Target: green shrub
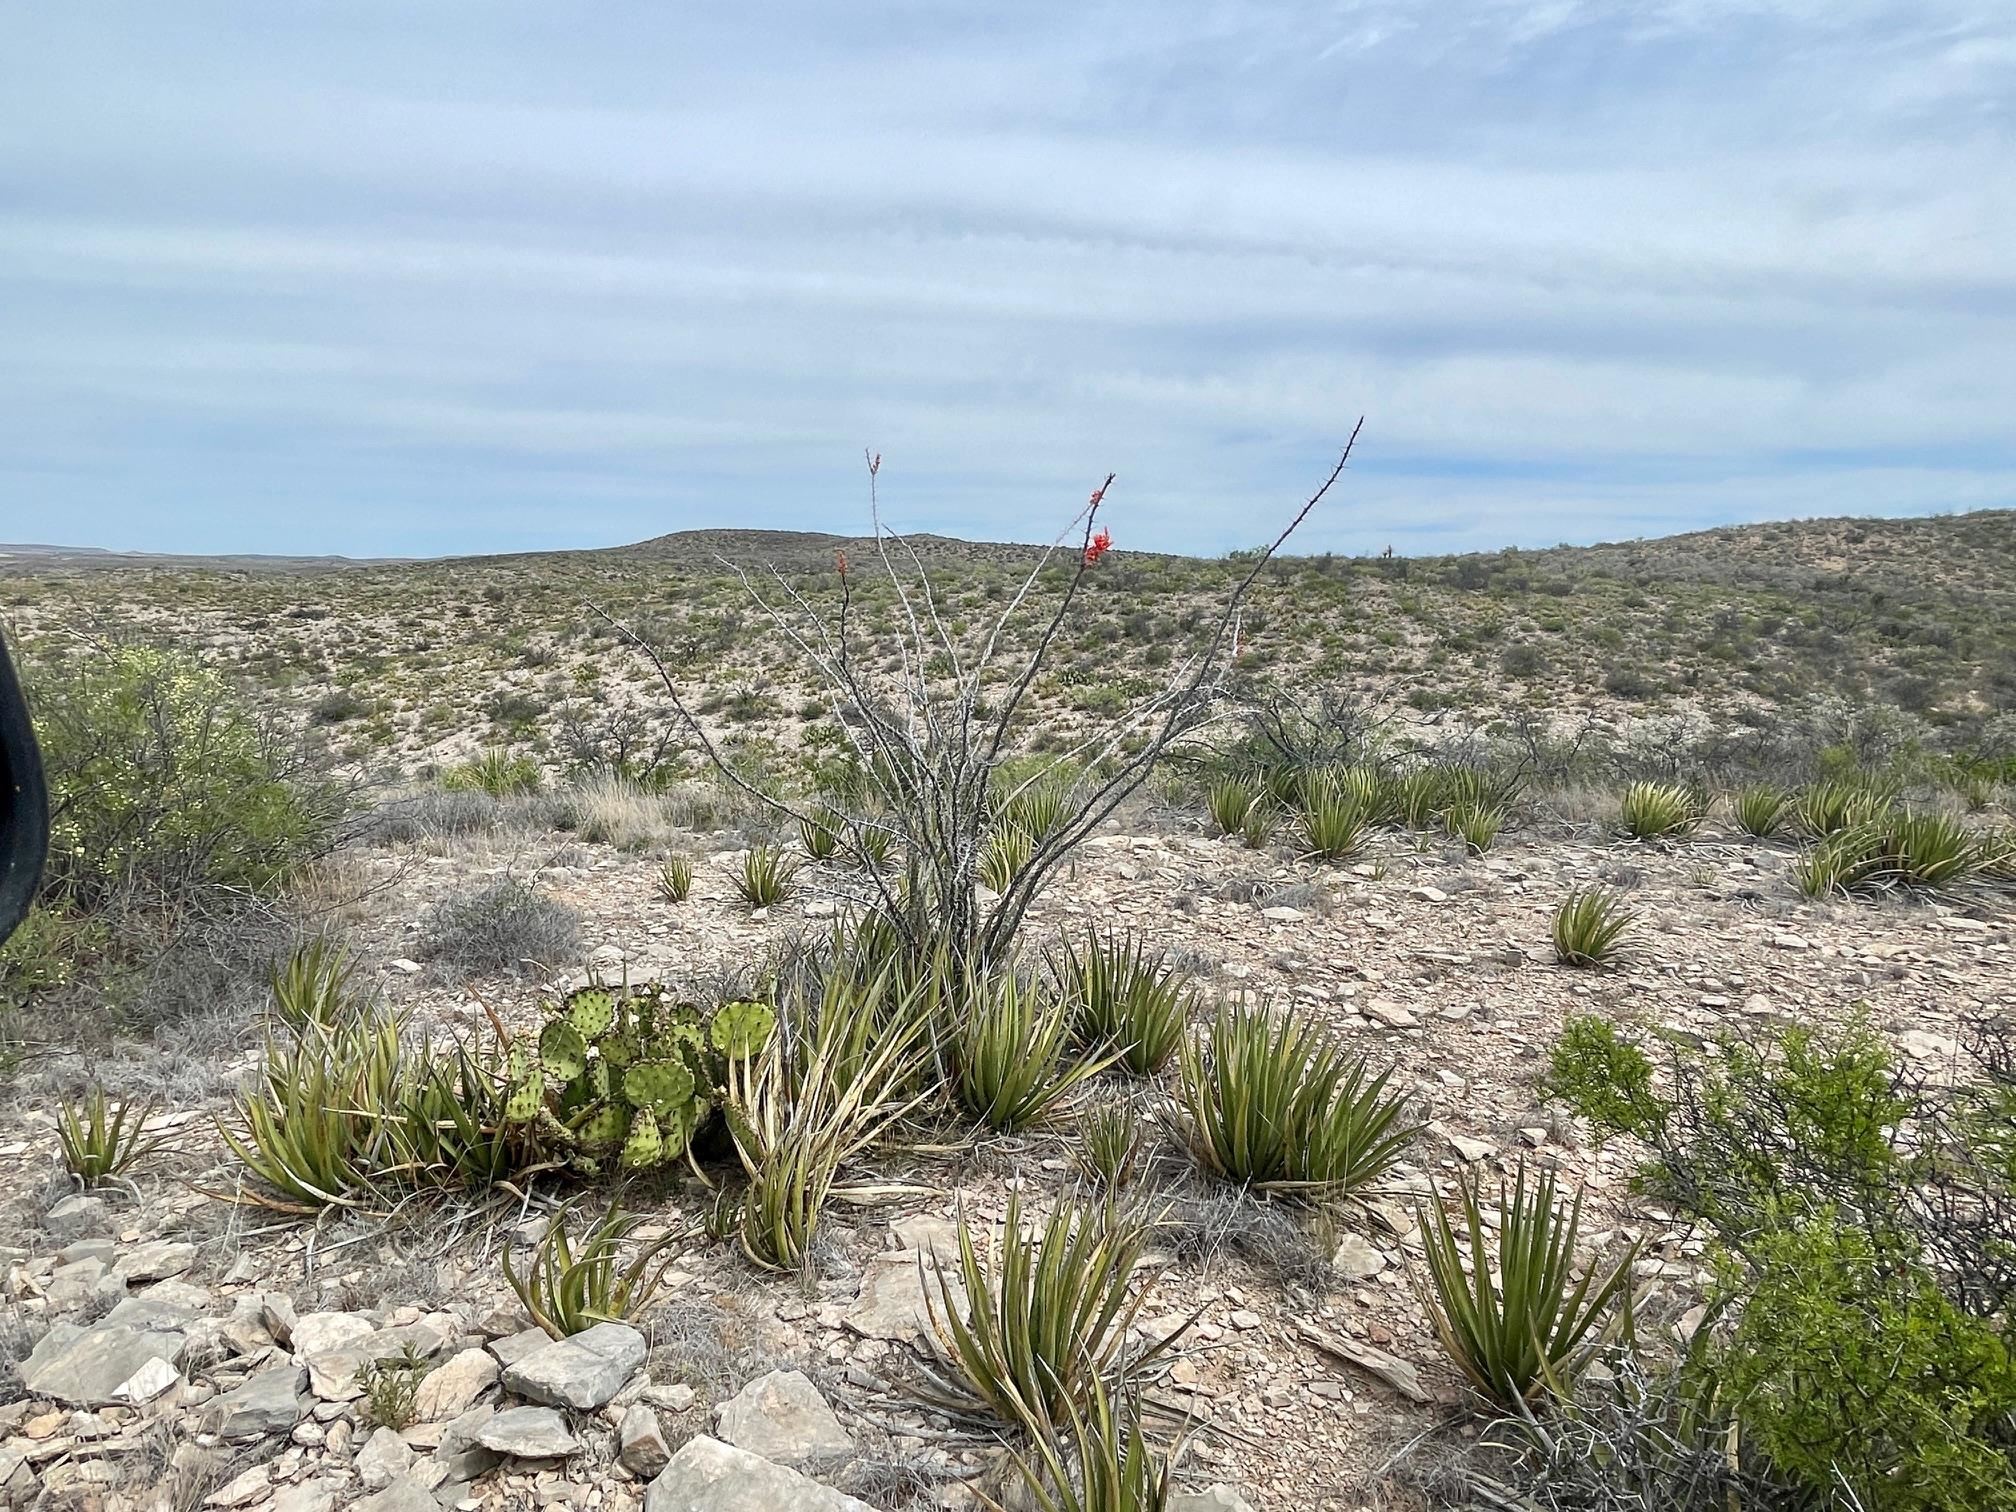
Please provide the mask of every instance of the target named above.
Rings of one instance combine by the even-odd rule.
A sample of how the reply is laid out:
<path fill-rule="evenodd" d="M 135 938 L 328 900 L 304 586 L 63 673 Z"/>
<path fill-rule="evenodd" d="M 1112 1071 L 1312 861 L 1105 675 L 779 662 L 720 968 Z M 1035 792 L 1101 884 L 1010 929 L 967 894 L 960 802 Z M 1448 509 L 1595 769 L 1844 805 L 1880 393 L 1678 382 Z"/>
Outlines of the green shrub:
<path fill-rule="evenodd" d="M 1429 1283 L 1423 1299 L 1438 1340 L 1477 1393 L 1503 1409 L 1516 1410 L 1546 1391 L 1565 1395 L 1581 1368 L 1610 1334 L 1601 1325 L 1614 1302 L 1626 1298 L 1635 1246 L 1605 1272 L 1586 1267 L 1578 1282 L 1574 1274 L 1583 1203 L 1579 1190 L 1565 1215 L 1556 1202 L 1554 1173 L 1545 1171 L 1529 1190 L 1527 1170 L 1521 1162 L 1512 1191 L 1499 1193 L 1495 1225 L 1487 1225 L 1474 1185 L 1460 1179 L 1461 1236 L 1441 1202 L 1422 1205 L 1423 1255 Z M 1616 1322 L 1628 1325 L 1628 1309 Z"/>
<path fill-rule="evenodd" d="M 1748 1249 L 1755 1273 L 1743 1279 L 1746 1304 L 1720 1363 L 1726 1385 L 1755 1448 L 1818 1495 L 1846 1494 L 1868 1512 L 1947 1512 L 2016 1508 L 2016 1351 L 2003 1326 L 1961 1313 L 1922 1269 L 1874 1246 L 1865 1233 L 1823 1212 L 1757 1238 Z"/>
<path fill-rule="evenodd" d="M 419 1387 L 430 1370 L 426 1360 L 413 1344 L 407 1343 L 398 1355 L 367 1360 L 356 1372 L 356 1381 L 363 1391 L 361 1402 L 363 1419 L 371 1425 L 401 1431 L 411 1425 L 415 1416 Z"/>
<path fill-rule="evenodd" d="M 1648 1140 L 1655 1139 L 1663 1109 L 1653 1092 L 1653 1066 L 1642 1049 L 1620 1036 L 1614 1024 L 1597 1014 L 1574 1016 L 1567 1021 L 1551 1053 L 1550 1068 L 1543 1085 L 1546 1095 L 1595 1125 L 1599 1135 L 1622 1134 Z"/>
<path fill-rule="evenodd" d="M 1353 1059 L 1307 1022 L 1234 1003 L 1219 1009 L 1202 1044 L 1187 1039 L 1181 1051 L 1179 1098 L 1189 1147 L 1199 1163 L 1227 1180 L 1247 1186 L 1349 1193 L 1376 1180 L 1394 1165 L 1415 1130 L 1403 1121 L 1404 1099 L 1385 1095 L 1391 1070 L 1372 1076 L 1363 1057 Z"/>
<path fill-rule="evenodd" d="M 1618 956 L 1624 936 L 1637 918 L 1618 895 L 1599 888 L 1573 891 L 1554 912 L 1551 931 L 1555 958 L 1563 965 L 1590 968 L 1608 965 Z"/>
<path fill-rule="evenodd" d="M 495 799 L 536 792 L 541 784 L 541 772 L 537 762 L 528 756 L 514 755 L 503 747 L 488 748 L 471 761 L 452 766 L 444 771 L 441 778 L 442 787 L 448 791 L 481 791 Z"/>

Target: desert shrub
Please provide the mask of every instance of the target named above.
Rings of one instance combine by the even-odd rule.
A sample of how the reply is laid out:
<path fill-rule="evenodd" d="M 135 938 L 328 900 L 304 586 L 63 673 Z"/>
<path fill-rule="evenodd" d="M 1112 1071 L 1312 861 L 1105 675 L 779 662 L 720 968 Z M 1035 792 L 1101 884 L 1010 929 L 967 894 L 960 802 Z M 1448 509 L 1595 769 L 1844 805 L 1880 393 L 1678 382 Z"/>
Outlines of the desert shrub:
<path fill-rule="evenodd" d="M 521 971 L 528 962 L 549 966 L 573 955 L 580 945 L 580 917 L 577 911 L 516 879 L 507 877 L 452 892 L 431 907 L 422 918 L 419 954 L 445 972 L 466 975 Z"/>
<path fill-rule="evenodd" d="M 452 766 L 442 773 L 441 782 L 445 791 L 480 791 L 495 799 L 532 793 L 538 790 L 542 779 L 538 763 L 528 756 L 516 755 L 500 746 L 486 749 L 472 760 Z"/>
<path fill-rule="evenodd" d="M 361 1404 L 363 1418 L 370 1425 L 389 1428 L 398 1433 L 413 1423 L 420 1385 L 430 1371 L 426 1358 L 409 1342 L 398 1355 L 367 1360 L 356 1373 L 356 1381 L 363 1389 Z"/>
<path fill-rule="evenodd" d="M 386 845 L 421 842 L 491 830 L 502 822 L 506 811 L 497 799 L 476 789 L 450 791 L 432 790 L 405 796 L 379 805 L 360 825 L 360 838 L 371 844 Z"/>
<path fill-rule="evenodd" d="M 1653 1064 L 1642 1049 L 1620 1034 L 1613 1022 L 1594 1014 L 1571 1017 L 1566 1023 L 1552 1050 L 1544 1088 L 1549 1098 L 1564 1104 L 1592 1122 L 1600 1133 L 1623 1133 L 1651 1141 L 1663 1108 L 1653 1092 Z"/>
<path fill-rule="evenodd" d="M 2016 1297 L 2016 1163 L 2011 1160 L 2016 1064 L 2004 1024 L 1985 1020 L 1969 1028 L 1974 1074 L 1952 1081 L 1915 1075 L 1864 1022 L 1825 1032 L 1797 1026 L 1754 1042 L 1726 1041 L 1698 1051 L 1672 1046 L 1666 1087 L 1651 1083 L 1647 1059 L 1578 1026 L 1574 1053 L 1556 1052 L 1554 1090 L 1601 1129 L 1634 1135 L 1650 1147 L 1639 1185 L 1709 1225 L 1720 1243 L 1720 1300 L 1734 1318 L 1711 1345 L 1730 1411 L 1772 1470 L 1819 1496 L 1838 1494 L 1869 1510 L 2016 1506 L 2016 1353 L 2009 1326 Z"/>
<path fill-rule="evenodd" d="M 1554 912 L 1551 931 L 1555 958 L 1563 965 L 1587 968 L 1609 965 L 1618 956 L 1624 937 L 1636 918 L 1619 895 L 1601 888 L 1572 891 Z"/>
<path fill-rule="evenodd" d="M 291 930 L 288 885 L 336 844 L 350 796 L 296 737 L 263 716 L 229 682 L 184 656 L 147 647 L 118 646 L 28 667 L 26 679 L 47 773 L 52 813 L 49 854 L 34 924 L 0 950 L 0 987 L 15 1006 L 32 994 L 61 1006 L 90 1009 L 73 1027 L 87 1033 L 115 1024 L 146 1026 L 247 994 Z"/>
<path fill-rule="evenodd" d="M 1181 1051 L 1179 1100 L 1186 1143 L 1201 1166 L 1232 1182 L 1258 1187 L 1348 1193 L 1374 1181 L 1392 1167 L 1415 1130 L 1404 1121 L 1404 1099 L 1385 1095 L 1391 1069 L 1373 1076 L 1364 1057 L 1353 1058 L 1305 1021 L 1236 1003 L 1220 1007 L 1203 1041 L 1186 1040 Z"/>
<path fill-rule="evenodd" d="M 1628 1294 L 1632 1249 L 1602 1273 L 1591 1265 L 1576 1279 L 1575 1268 L 1583 1205 L 1579 1190 L 1565 1214 L 1556 1201 L 1554 1173 L 1544 1171 L 1530 1188 L 1523 1161 L 1511 1190 L 1498 1196 L 1495 1224 L 1488 1224 L 1473 1183 L 1460 1179 L 1461 1234 L 1440 1202 L 1423 1204 L 1423 1257 L 1428 1283 L 1423 1296 L 1437 1340 L 1479 1395 L 1505 1409 L 1517 1409 L 1547 1391 L 1569 1391 L 1582 1366 L 1610 1336 L 1603 1325 L 1613 1306 Z"/>

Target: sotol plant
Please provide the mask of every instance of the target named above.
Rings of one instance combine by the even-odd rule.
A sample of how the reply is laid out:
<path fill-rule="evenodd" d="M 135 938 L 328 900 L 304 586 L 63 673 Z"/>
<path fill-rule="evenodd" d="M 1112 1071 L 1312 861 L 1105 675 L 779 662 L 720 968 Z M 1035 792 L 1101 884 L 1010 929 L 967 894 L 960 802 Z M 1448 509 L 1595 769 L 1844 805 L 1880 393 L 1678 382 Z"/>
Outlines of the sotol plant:
<path fill-rule="evenodd" d="M 132 1165 L 169 1144 L 171 1135 L 148 1133 L 147 1124 L 153 1110 L 152 1103 L 110 1102 L 103 1088 L 94 1084 L 77 1101 L 63 1100 L 57 1110 L 57 1139 L 66 1168 L 82 1187 L 91 1189 L 124 1174 Z"/>
<path fill-rule="evenodd" d="M 1552 922 L 1552 940 L 1556 960 L 1565 965 L 1587 968 L 1609 965 L 1618 955 L 1625 935 L 1636 918 L 1617 894 L 1598 888 L 1572 891 L 1556 910 Z"/>
<path fill-rule="evenodd" d="M 1137 936 L 1101 935 L 1094 930 L 1081 950 L 1066 940 L 1050 955 L 1049 968 L 1060 990 L 1073 1009 L 1080 1041 L 1088 1045 L 1116 1047 L 1121 1064 L 1132 1074 L 1144 1076 L 1156 1074 L 1172 1059 L 1184 1038 L 1195 996 L 1185 976 L 1169 967 L 1165 954 L 1151 952 Z"/>
<path fill-rule="evenodd" d="M 1084 1082 L 1112 1063 L 1119 1052 L 1107 1048 L 1084 1054 L 1074 1053 L 1069 1005 L 1057 997 L 1006 973 L 992 981 L 968 982 L 947 1007 L 952 1019 L 948 1037 L 949 1083 L 959 1107 L 991 1129 L 1004 1132 L 1018 1131 L 1040 1120 Z"/>
<path fill-rule="evenodd" d="M 1690 833 L 1699 826 L 1703 815 L 1702 806 L 1696 795 L 1686 787 L 1672 783 L 1641 781 L 1628 785 L 1621 802 L 1620 821 L 1625 834 L 1634 839 L 1672 838 Z"/>
<path fill-rule="evenodd" d="M 501 1259 L 506 1280 L 533 1323 L 557 1341 L 603 1322 L 623 1322 L 640 1312 L 655 1294 L 672 1259 L 664 1253 L 683 1236 L 676 1230 L 637 1248 L 625 1265 L 622 1252 L 642 1222 L 614 1203 L 578 1245 L 569 1237 L 567 1209 L 556 1211 L 535 1248 L 529 1269 L 521 1277 L 513 1267 L 508 1244 Z"/>

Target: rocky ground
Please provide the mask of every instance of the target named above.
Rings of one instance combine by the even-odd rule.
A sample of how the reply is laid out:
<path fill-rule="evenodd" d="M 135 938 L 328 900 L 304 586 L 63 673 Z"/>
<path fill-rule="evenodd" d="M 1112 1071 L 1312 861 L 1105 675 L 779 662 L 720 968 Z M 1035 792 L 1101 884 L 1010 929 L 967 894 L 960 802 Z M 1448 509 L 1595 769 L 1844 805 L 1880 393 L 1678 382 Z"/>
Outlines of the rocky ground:
<path fill-rule="evenodd" d="M 164 1052 L 180 1105 L 178 1151 L 126 1185 L 80 1196 L 61 1184 L 48 1108 L 24 1100 L 0 1124 L 0 1173 L 9 1193 L 0 1315 L 17 1368 L 0 1382 L 0 1487 L 9 1504 L 415 1512 L 530 1507 L 687 1509 L 969 1507 L 1003 1487 L 1001 1456 L 985 1435 L 921 1406 L 913 1394 L 930 1324 L 923 1298 L 958 1209 L 998 1223 L 1011 1189 L 1056 1190 L 1072 1176 L 1067 1132 L 977 1141 L 957 1128 L 923 1132 L 888 1168 L 917 1195 L 832 1213 L 827 1251 L 803 1281 L 767 1279 L 698 1229 L 707 1194 L 691 1180 L 638 1205 L 653 1225 L 690 1229 L 659 1300 L 638 1319 L 555 1343 L 532 1331 L 502 1279 L 498 1251 L 532 1243 L 544 1220 L 543 1194 L 510 1206 L 297 1223 L 224 1201 L 238 1186 L 208 1120 L 257 1049 L 246 1035 Z M 1141 1330 L 1159 1336 L 1196 1317 L 1153 1394 L 1192 1429 L 1178 1469 L 1192 1508 L 1351 1509 L 1411 1504 L 1385 1467 L 1404 1444 L 1457 1439 L 1456 1390 L 1407 1281 L 1413 1197 L 1525 1159 L 1557 1165 L 1592 1194 L 1592 1246 L 1638 1236 L 1656 1316 L 1682 1317 L 1701 1283 L 1702 1240 L 1626 1192 L 1633 1151 L 1590 1147 L 1537 1090 L 1549 1045 L 1565 1017 L 1588 1010 L 1698 1036 L 1844 1019 L 1860 1006 L 1914 1060 L 1945 1064 L 1968 1012 L 2016 1009 L 2016 926 L 2006 897 L 1807 903 L 1785 877 L 1790 851 L 1713 834 L 1669 848 L 1516 833 L 1482 859 L 1385 835 L 1355 867 L 1316 867 L 1216 840 L 1166 818 L 1096 838 L 1041 904 L 1032 939 L 1092 924 L 1140 929 L 1216 990 L 1291 1003 L 1396 1072 L 1425 1126 L 1392 1188 L 1337 1215 L 1290 1215 L 1210 1189 L 1167 1142 L 1147 1175 L 1177 1206 Z M 424 907 L 458 885 L 509 869 L 583 910 L 586 963 L 636 979 L 709 980 L 833 909 L 817 879 L 794 901 L 752 917 L 731 890 L 739 838 L 694 836 L 698 879 L 683 905 L 659 899 L 653 858 L 568 839 L 537 847 L 494 839 L 359 851 L 345 865 L 366 899 L 353 912 L 387 998 L 439 1034 L 472 1022 L 480 998 L 518 1022 L 532 1022 L 541 984 L 528 980 L 444 981 L 418 959 Z M 1569 887 L 1600 880 L 1627 890 L 1640 914 L 1630 961 L 1614 972 L 1569 971 L 1551 961 L 1548 918 Z M 397 1432 L 368 1422 L 374 1359 L 423 1362 L 413 1424 Z M 1097 1093 L 1162 1105 L 1168 1089 L 1099 1079 Z"/>

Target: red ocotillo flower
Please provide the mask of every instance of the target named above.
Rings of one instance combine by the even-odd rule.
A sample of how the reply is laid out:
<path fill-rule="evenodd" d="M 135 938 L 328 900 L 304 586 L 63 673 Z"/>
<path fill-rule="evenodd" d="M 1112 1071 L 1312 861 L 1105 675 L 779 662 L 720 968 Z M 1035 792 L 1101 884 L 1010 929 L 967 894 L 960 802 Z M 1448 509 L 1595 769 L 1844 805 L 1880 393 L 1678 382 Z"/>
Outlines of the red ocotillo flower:
<path fill-rule="evenodd" d="M 1089 540 L 1084 553 L 1086 566 L 1094 565 L 1111 549 L 1112 541 L 1110 530 L 1103 528 Z"/>
<path fill-rule="evenodd" d="M 836 549 L 835 556 L 836 573 L 842 577 L 846 575 L 848 568 L 847 558 L 844 549 Z"/>

